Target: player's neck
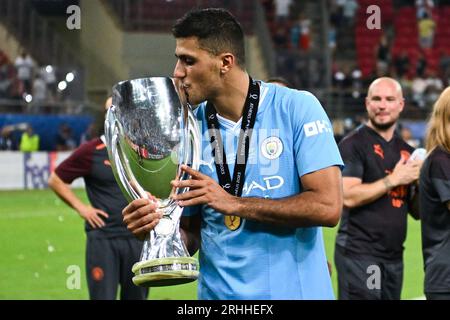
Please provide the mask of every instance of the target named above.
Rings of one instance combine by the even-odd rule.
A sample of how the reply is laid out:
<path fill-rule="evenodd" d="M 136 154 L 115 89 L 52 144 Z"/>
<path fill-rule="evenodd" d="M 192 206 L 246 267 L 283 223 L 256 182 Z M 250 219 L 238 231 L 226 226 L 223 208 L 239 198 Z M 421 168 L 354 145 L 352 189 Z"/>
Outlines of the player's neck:
<path fill-rule="evenodd" d="M 245 102 L 247 97 L 249 86 L 249 77 L 247 73 L 243 71 L 240 71 L 235 74 L 230 76 L 224 80 L 224 89 L 218 97 L 211 101 L 214 105 L 216 110 L 221 116 L 225 118 L 233 121 L 237 123 L 242 116 Z"/>
<path fill-rule="evenodd" d="M 391 140 L 393 136 L 395 131 L 396 125 L 394 124 L 390 127 L 384 130 L 380 129 L 373 125 L 371 121 L 369 120 L 366 125 L 376 132 L 383 138 L 387 141 L 389 141 Z"/>

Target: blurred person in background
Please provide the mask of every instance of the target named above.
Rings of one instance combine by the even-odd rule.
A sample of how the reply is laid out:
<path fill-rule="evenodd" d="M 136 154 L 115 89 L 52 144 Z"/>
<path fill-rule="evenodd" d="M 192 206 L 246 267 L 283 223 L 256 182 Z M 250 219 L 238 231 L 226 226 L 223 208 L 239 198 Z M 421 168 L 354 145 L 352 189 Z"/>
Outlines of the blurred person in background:
<path fill-rule="evenodd" d="M 21 136 L 20 144 L 19 146 L 19 150 L 23 152 L 31 152 L 38 151 L 39 149 L 40 139 L 39 135 L 35 133 L 32 126 L 28 125 L 25 131 Z"/>
<path fill-rule="evenodd" d="M 425 80 L 426 84 L 425 95 L 425 99 L 426 103 L 430 106 L 430 110 L 434 102 L 437 100 L 444 88 L 444 85 L 442 80 L 437 75 L 435 71 L 431 70 L 430 69 L 427 73 L 427 77 Z"/>
<path fill-rule="evenodd" d="M 17 146 L 14 140 L 13 134 L 13 130 L 8 130 L 8 128 L 2 128 L 1 132 L 0 133 L 0 150 L 3 151 L 9 151 L 16 150 Z"/>
<path fill-rule="evenodd" d="M 17 72 L 17 76 L 19 80 L 23 82 L 25 92 L 31 94 L 32 92 L 32 85 L 34 62 L 26 51 L 22 51 L 21 55 L 17 57 L 14 64 L 16 68 Z"/>
<path fill-rule="evenodd" d="M 47 101 L 48 96 L 47 93 L 47 86 L 45 82 L 38 73 L 35 77 L 33 84 L 32 106 L 34 112 L 39 112 L 39 108 L 43 106 L 44 106 Z"/>
<path fill-rule="evenodd" d="M 49 99 L 52 101 L 55 99 L 57 90 L 56 77 L 55 67 L 50 65 L 41 68 L 40 72 L 40 76 L 44 81 L 47 87 L 47 91 Z"/>
<path fill-rule="evenodd" d="M 9 98 L 10 94 L 10 89 L 12 84 L 12 80 L 8 77 L 8 66 L 6 63 L 2 65 L 0 63 L 0 98 Z"/>
<path fill-rule="evenodd" d="M 86 250 L 86 271 L 90 300 L 115 300 L 120 284 L 120 300 L 146 300 L 148 292 L 146 288 L 135 286 L 132 280 L 132 265 L 139 260 L 143 243 L 134 237 L 122 221 L 122 209 L 128 204 L 115 180 L 109 160 L 103 136 L 89 141 L 78 148 L 51 173 L 48 182 L 49 186 L 65 203 L 78 212 L 81 218 L 85 220 L 85 229 L 87 237 Z M 70 184 L 77 178 L 84 178 L 90 204 L 83 203 L 70 188 Z M 106 109 L 111 106 L 111 98 L 108 98 L 105 105 Z"/>
<path fill-rule="evenodd" d="M 26 131 L 28 127 L 28 123 L 15 123 L 17 124 L 6 125 L 1 128 L 0 133 L 0 150 L 17 151 L 19 148 L 20 139 L 17 139 L 17 137 L 16 132 L 21 131 Z"/>
<path fill-rule="evenodd" d="M 420 147 L 420 140 L 413 137 L 412 132 L 410 128 L 406 126 L 401 126 L 400 133 L 401 138 L 407 143 L 411 146 L 416 149 L 416 148 Z"/>
<path fill-rule="evenodd" d="M 422 49 L 429 49 L 433 46 L 436 23 L 432 18 L 431 14 L 430 14 L 426 12 L 422 15 L 424 16 L 419 20 L 418 24 L 419 38 L 419 43 Z"/>
<path fill-rule="evenodd" d="M 61 123 L 56 139 L 56 150 L 59 151 L 67 151 L 74 150 L 77 146 L 75 139 L 72 134 L 72 130 L 70 126 L 68 124 L 64 123 L 62 125 Z"/>
<path fill-rule="evenodd" d="M 355 129 L 340 142 L 339 146 L 345 165 L 343 176 L 344 208 L 336 239 L 335 258 L 338 280 L 338 298 L 345 300 L 361 299 L 368 300 L 400 300 L 403 278 L 403 244 L 406 238 L 407 216 L 408 212 L 418 220 L 417 195 L 411 185 L 418 179 L 421 161 L 406 162 L 414 148 L 407 144 L 396 132 L 396 125 L 405 104 L 400 84 L 392 78 L 383 77 L 375 80 L 369 87 L 366 99 L 366 108 L 369 120 Z M 368 277 L 377 271 L 376 279 Z"/>
<path fill-rule="evenodd" d="M 344 4 L 343 5 L 343 20 L 346 26 L 351 27 L 354 23 L 354 19 L 359 6 L 356 0 L 346 0 Z"/>
<path fill-rule="evenodd" d="M 275 7 L 275 12 L 276 20 L 278 23 L 282 23 L 286 22 L 289 16 L 290 11 L 290 7 L 292 3 L 292 0 L 276 0 L 274 1 Z"/>
<path fill-rule="evenodd" d="M 419 184 L 422 244 L 425 274 L 424 285 L 425 296 L 429 300 L 450 300 L 450 184 L 450 86 L 442 92 L 442 93 L 434 105 L 427 127 L 426 144 L 428 155 L 421 169 Z"/>
<path fill-rule="evenodd" d="M 18 150 L 18 144 L 15 138 L 14 133 L 16 129 L 16 125 L 6 125 L 0 129 L 0 150 L 5 151 L 5 150 L 9 151 Z"/>
<path fill-rule="evenodd" d="M 410 64 L 410 60 L 408 56 L 408 52 L 406 50 L 402 50 L 400 54 L 399 55 L 394 57 L 393 62 L 394 71 L 395 71 L 397 78 L 402 78 L 407 72 L 409 68 Z"/>
<path fill-rule="evenodd" d="M 94 139 L 92 138 L 96 137 L 96 127 L 94 122 L 92 123 L 90 123 L 86 130 L 83 133 L 80 138 L 80 145 L 88 141 Z"/>
<path fill-rule="evenodd" d="M 311 47 L 311 20 L 301 13 L 299 16 L 300 31 L 299 48 L 304 51 L 309 51 Z"/>
<path fill-rule="evenodd" d="M 432 14 L 432 11 L 434 7 L 434 1 L 432 0 L 417 0 L 415 1 L 416 11 L 416 15 L 418 19 L 420 19 L 426 14 Z"/>
<path fill-rule="evenodd" d="M 379 73 L 384 75 L 387 74 L 389 68 L 390 60 L 390 52 L 389 54 L 390 47 L 388 41 L 388 40 L 385 34 L 383 34 L 380 39 L 380 42 L 378 46 L 376 54 L 377 60 L 377 69 Z"/>
<path fill-rule="evenodd" d="M 414 104 L 418 107 L 422 109 L 424 109 L 426 106 L 425 92 L 427 87 L 427 83 L 425 79 L 417 75 L 416 75 L 411 84 L 412 100 Z"/>

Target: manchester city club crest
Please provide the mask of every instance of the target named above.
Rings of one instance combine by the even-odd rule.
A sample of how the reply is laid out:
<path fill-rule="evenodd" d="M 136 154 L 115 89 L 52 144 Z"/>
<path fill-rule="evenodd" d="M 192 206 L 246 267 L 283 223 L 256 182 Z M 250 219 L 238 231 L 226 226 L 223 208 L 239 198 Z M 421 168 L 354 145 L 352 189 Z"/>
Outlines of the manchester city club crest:
<path fill-rule="evenodd" d="M 271 160 L 276 159 L 280 156 L 283 150 L 283 145 L 281 140 L 277 137 L 268 137 L 263 141 L 261 145 L 261 149 L 262 155 L 266 158 Z"/>

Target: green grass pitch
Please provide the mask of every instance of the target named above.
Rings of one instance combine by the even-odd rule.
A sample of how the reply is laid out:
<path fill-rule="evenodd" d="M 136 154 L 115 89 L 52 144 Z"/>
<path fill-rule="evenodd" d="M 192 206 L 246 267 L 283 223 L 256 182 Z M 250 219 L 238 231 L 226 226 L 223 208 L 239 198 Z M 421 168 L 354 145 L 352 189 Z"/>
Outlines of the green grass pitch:
<path fill-rule="evenodd" d="M 60 200 L 50 190 L 37 190 L 35 191 L 0 191 L 0 276 L 0 299 L 11 299 L 15 300 L 30 299 L 62 299 L 66 300 L 79 299 L 88 299 L 84 266 L 85 256 L 85 238 L 83 222 L 76 212 L 71 209 Z M 423 267 L 420 238 L 420 223 L 410 219 L 408 226 L 408 236 L 405 245 L 404 261 L 405 269 L 402 299 L 409 299 L 423 296 Z M 189 284 L 151 289 L 149 299 L 196 299 L 196 281 Z M 333 262 L 334 243 L 336 228 L 324 228 L 324 238 L 329 261 Z M 336 292 L 336 272 L 333 264 L 332 280 Z M 84 190 L 75 190 L 82 199 L 86 199 Z M 79 287 L 77 281 L 77 270 L 80 270 Z"/>

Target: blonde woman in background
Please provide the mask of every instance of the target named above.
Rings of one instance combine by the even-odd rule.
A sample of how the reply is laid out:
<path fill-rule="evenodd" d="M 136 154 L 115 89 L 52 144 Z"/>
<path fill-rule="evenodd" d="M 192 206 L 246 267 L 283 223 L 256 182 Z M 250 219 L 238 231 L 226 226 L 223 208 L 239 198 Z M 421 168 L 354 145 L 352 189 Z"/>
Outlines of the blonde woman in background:
<path fill-rule="evenodd" d="M 420 212 L 422 223 L 422 244 L 425 272 L 424 291 L 428 300 L 450 300 L 450 184 L 450 87 L 444 90 L 435 104 L 428 123 L 426 139 L 426 147 L 428 156 L 421 169 L 419 184 L 420 202 Z"/>

